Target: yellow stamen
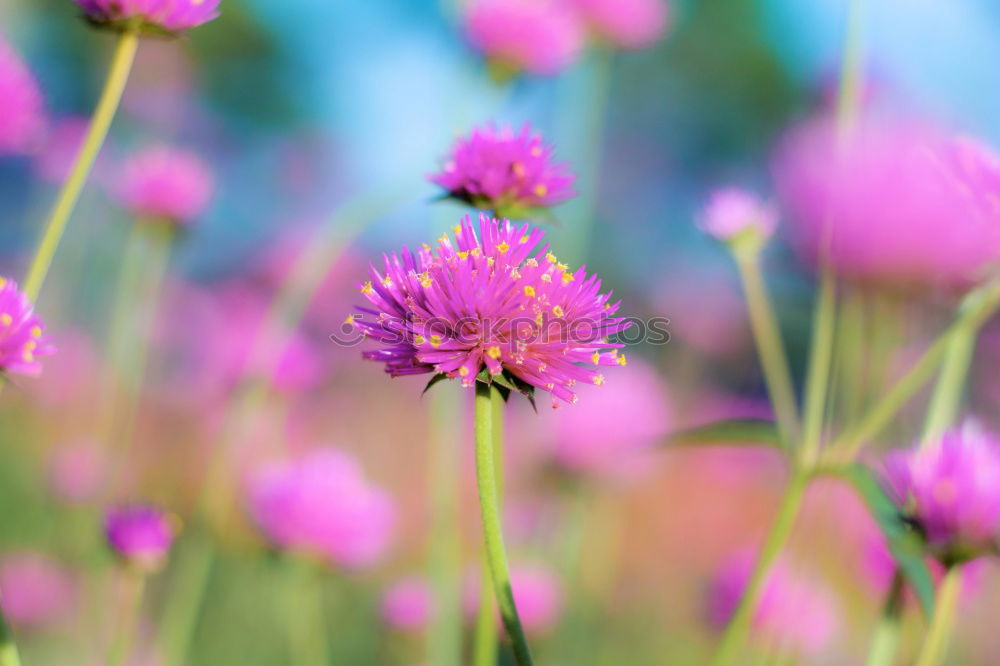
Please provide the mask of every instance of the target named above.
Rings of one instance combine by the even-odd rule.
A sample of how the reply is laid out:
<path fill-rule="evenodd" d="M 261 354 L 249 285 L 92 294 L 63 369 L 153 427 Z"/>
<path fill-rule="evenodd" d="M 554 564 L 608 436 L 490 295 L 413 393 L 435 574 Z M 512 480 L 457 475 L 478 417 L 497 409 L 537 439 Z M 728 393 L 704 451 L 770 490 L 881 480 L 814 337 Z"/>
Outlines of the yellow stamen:
<path fill-rule="evenodd" d="M 623 353 L 617 360 L 618 365 L 622 366 L 626 366 L 627 362 L 626 356 Z"/>
<path fill-rule="evenodd" d="M 542 184 L 538 184 L 534 189 L 534 193 L 538 198 L 545 197 L 548 193 L 548 189 L 546 185 Z"/>
<path fill-rule="evenodd" d="M 524 287 L 524 294 L 530 298 L 535 298 L 536 292 L 533 286 L 528 285 Z"/>
<path fill-rule="evenodd" d="M 391 287 L 392 283 L 392 278 L 388 275 L 384 277 L 382 281 L 381 281 L 383 285 L 387 287 Z"/>
<path fill-rule="evenodd" d="M 36 338 L 40 338 L 43 332 L 41 327 L 36 325 L 37 326 L 32 327 L 31 332 L 32 337 Z"/>
<path fill-rule="evenodd" d="M 420 283 L 422 287 L 426 288 L 430 288 L 433 284 L 433 280 L 430 276 L 425 274 L 421 279 Z"/>
<path fill-rule="evenodd" d="M 595 352 L 592 357 L 592 361 L 595 365 L 599 365 L 600 363 L 600 354 L 599 352 Z"/>
<path fill-rule="evenodd" d="M 355 320 L 355 319 L 354 315 L 348 315 L 346 319 L 345 320 L 345 324 L 349 326 L 353 325 Z"/>
<path fill-rule="evenodd" d="M 528 236 L 522 236 L 520 240 L 519 241 L 520 244 L 527 244 L 530 240 Z"/>
<path fill-rule="evenodd" d="M 361 294 L 366 295 L 370 294 L 373 290 L 371 281 L 366 281 L 364 285 L 362 286 L 361 290 Z"/>
<path fill-rule="evenodd" d="M 0 324 L 6 327 L 11 326 L 13 322 L 13 319 L 11 315 L 7 313 L 3 313 L 0 317 Z"/>
<path fill-rule="evenodd" d="M 555 305 L 552 310 L 554 315 L 561 318 L 565 315 L 564 311 L 562 307 L 558 305 Z"/>
<path fill-rule="evenodd" d="M 575 279 L 573 275 L 569 273 L 563 273 L 561 278 L 562 282 L 564 285 L 568 284 L 574 280 Z"/>
<path fill-rule="evenodd" d="M 546 273 L 547 274 L 542 274 L 540 277 L 541 280 L 545 282 L 551 282 L 552 278 L 550 274 Z"/>
<path fill-rule="evenodd" d="M 480 248 L 476 246 L 471 252 L 472 257 L 476 257 L 480 256 L 481 252 Z"/>
<path fill-rule="evenodd" d="M 467 252 L 459 252 L 458 255 L 459 259 L 463 260 L 467 260 L 469 253 Z"/>
<path fill-rule="evenodd" d="M 430 342 L 431 346 L 436 348 L 440 346 L 443 341 L 440 335 L 432 335 L 430 338 Z"/>
<path fill-rule="evenodd" d="M 500 358 L 501 353 L 501 349 L 497 346 L 491 346 L 487 351 L 487 355 L 494 359 Z"/>
<path fill-rule="evenodd" d="M 558 270 L 564 272 L 568 270 L 568 265 L 563 263 L 557 263 L 556 266 Z"/>
<path fill-rule="evenodd" d="M 458 371 L 460 376 L 464 377 L 468 376 L 470 372 L 468 368 L 469 367 L 463 366 Z"/>
<path fill-rule="evenodd" d="M 603 375 L 599 374 L 593 378 L 593 383 L 598 386 L 600 386 L 604 384 L 605 383 L 605 379 Z"/>
<path fill-rule="evenodd" d="M 509 251 L 510 247 L 508 243 L 502 242 L 496 248 L 499 253 L 505 254 Z"/>
<path fill-rule="evenodd" d="M 545 257 L 548 262 L 551 263 L 555 263 L 557 262 L 557 258 L 552 252 L 548 252 Z"/>
<path fill-rule="evenodd" d="M 453 229 L 453 233 L 458 234 L 461 232 L 461 225 L 456 225 Z"/>
<path fill-rule="evenodd" d="M 413 341 L 415 345 L 422 345 L 426 343 L 426 338 L 419 334 L 415 334 L 414 337 Z"/>

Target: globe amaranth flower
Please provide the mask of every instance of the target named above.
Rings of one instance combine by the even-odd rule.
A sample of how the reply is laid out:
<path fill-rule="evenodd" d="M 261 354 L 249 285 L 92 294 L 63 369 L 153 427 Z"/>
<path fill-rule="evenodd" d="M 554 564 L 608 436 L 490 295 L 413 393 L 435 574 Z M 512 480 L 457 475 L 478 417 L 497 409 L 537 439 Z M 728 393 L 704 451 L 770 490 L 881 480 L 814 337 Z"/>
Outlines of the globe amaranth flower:
<path fill-rule="evenodd" d="M 265 465 L 252 474 L 249 481 L 248 498 L 249 510 L 255 521 L 270 541 L 282 548 L 301 551 L 328 559 L 333 564 L 349 567 L 359 567 L 371 564 L 383 555 L 389 543 L 395 522 L 396 510 L 389 494 L 368 483 L 356 461 L 346 453 L 332 449 L 319 449 L 297 459 Z"/>
<path fill-rule="evenodd" d="M 408 577 L 394 583 L 384 592 L 381 601 L 381 617 L 387 625 L 397 630 L 405 632 L 418 632 L 424 630 L 434 613 L 434 598 L 433 591 L 427 580 L 419 577 Z"/>
<path fill-rule="evenodd" d="M 36 551 L 16 551 L 5 553 L 0 559 L 0 607 L 8 620 L 22 629 L 41 629 L 61 621 L 71 614 L 77 598 L 77 582 L 71 572 L 50 556 Z"/>
<path fill-rule="evenodd" d="M 0 156 L 8 154 L 21 154 L 29 151 L 41 136 L 44 124 L 43 99 L 37 84 L 33 76 L 10 45 L 0 35 L 0 98 L 3 102 L 0 106 Z"/>
<path fill-rule="evenodd" d="M 763 586 L 761 596 L 752 619 L 753 637 L 767 645 L 779 645 L 784 653 L 801 657 L 821 655 L 831 644 L 840 626 L 838 605 L 830 590 L 814 579 L 793 568 L 787 560 L 779 558 L 774 564 Z M 708 619 L 711 625 L 718 628 L 726 626 L 735 610 L 750 578 L 753 562 L 752 552 L 741 552 L 722 565 L 710 585 L 708 600 Z"/>
<path fill-rule="evenodd" d="M 119 29 L 136 24 L 144 30 L 157 32 L 178 33 L 208 22 L 218 17 L 220 0 L 74 0 L 85 13 L 88 19 L 98 25 Z"/>
<path fill-rule="evenodd" d="M 464 16 L 466 36 L 470 43 L 484 54 L 495 69 L 507 74 L 516 74 L 522 70 L 537 74 L 548 75 L 556 73 L 576 60 L 583 46 L 584 30 L 575 12 L 563 0 L 475 0 L 469 4 Z"/>
<path fill-rule="evenodd" d="M 214 178 L 212 172 L 200 158 L 191 152 L 160 145 L 147 148 L 131 156 L 123 165 L 114 191 L 121 205 L 137 218 L 147 220 L 162 220 L 177 224 L 188 223 L 202 214 L 210 201 L 214 186 Z"/>
<path fill-rule="evenodd" d="M 536 209 L 553 206 L 574 196 L 572 185 L 576 177 L 568 169 L 568 164 L 553 161 L 553 148 L 543 143 L 540 136 L 526 124 L 518 133 L 509 128 L 488 126 L 474 129 L 471 134 L 458 140 L 441 172 L 431 176 L 430 180 L 444 188 L 450 197 L 503 217 L 520 217 Z"/>
<path fill-rule="evenodd" d="M 754 194 L 738 188 L 729 187 L 717 190 L 712 193 L 698 223 L 705 232 L 724 242 L 742 242 L 746 239 L 758 246 L 771 237 L 777 227 L 778 217 L 777 211 L 773 206 L 762 201 Z"/>
<path fill-rule="evenodd" d="M 990 266 L 1000 263 L 1000 159 L 989 147 L 973 139 L 959 136 L 922 119 L 877 117 L 872 113 L 862 119 L 854 131 L 844 137 L 831 118 L 821 117 L 793 129 L 781 143 L 774 164 L 775 180 L 781 201 L 788 210 L 793 245 L 812 262 L 826 250 L 830 264 L 842 277 L 894 287 L 964 287 L 981 279 Z"/>
<path fill-rule="evenodd" d="M 44 326 L 39 318 L 34 315 L 33 307 L 27 296 L 19 290 L 17 284 L 12 280 L 0 276 L 0 373 L 14 373 L 35 376 L 41 373 L 40 358 L 53 353 L 55 349 L 44 333 Z"/>
<path fill-rule="evenodd" d="M 669 18 L 669 6 L 665 0 L 572 0 L 586 23 L 599 38 L 618 48 L 627 49 L 640 49 L 648 47 L 660 39 L 666 30 Z"/>
<path fill-rule="evenodd" d="M 113 552 L 129 565 L 141 570 L 150 571 L 159 569 L 165 563 L 178 529 L 176 518 L 155 506 L 140 504 L 111 508 L 106 512 L 104 526 L 106 541 Z"/>
<path fill-rule="evenodd" d="M 886 460 L 887 481 L 904 514 L 918 526 L 932 551 L 943 561 L 952 563 L 966 560 L 996 549 L 1000 532 L 1000 439 L 970 422 L 912 450 L 892 453 Z"/>
<path fill-rule="evenodd" d="M 363 353 L 366 359 L 382 362 L 390 376 L 438 373 L 471 388 L 482 370 L 495 381 L 502 374 L 527 386 L 542 389 L 567 402 L 577 402 L 573 389 L 577 383 L 604 384 L 600 366 L 625 365 L 625 357 L 617 352 L 623 345 L 610 342 L 608 338 L 627 329 L 630 322 L 614 316 L 619 305 L 600 292 L 601 282 L 582 267 L 573 272 L 545 247 L 538 249 L 543 232 L 480 215 L 478 231 L 467 215 L 455 229 L 455 244 L 447 235 L 440 237 L 436 251 L 426 244 L 415 254 L 404 248 L 400 254 L 384 255 L 384 271 L 371 267 L 371 279 L 358 287 L 374 307 L 358 307 L 359 313 L 348 320 L 383 348 Z"/>

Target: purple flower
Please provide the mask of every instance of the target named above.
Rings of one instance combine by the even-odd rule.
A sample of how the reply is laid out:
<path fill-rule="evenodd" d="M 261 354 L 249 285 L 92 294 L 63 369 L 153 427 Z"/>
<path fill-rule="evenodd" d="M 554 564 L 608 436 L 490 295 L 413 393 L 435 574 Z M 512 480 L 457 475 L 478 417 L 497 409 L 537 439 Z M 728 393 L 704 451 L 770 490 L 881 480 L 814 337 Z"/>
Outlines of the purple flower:
<path fill-rule="evenodd" d="M 701 217 L 700 226 L 706 232 L 722 241 L 729 241 L 750 234 L 760 240 L 766 240 L 774 233 L 778 220 L 778 214 L 774 207 L 760 200 L 756 195 L 738 188 L 723 188 L 712 193 Z"/>
<path fill-rule="evenodd" d="M 123 165 L 115 192 L 119 200 L 136 218 L 165 220 L 178 224 L 188 223 L 203 213 L 209 202 L 214 188 L 214 179 L 211 171 L 199 157 L 191 152 L 163 146 L 153 146 L 135 154 Z"/>
<path fill-rule="evenodd" d="M 0 604 L 5 615 L 13 624 L 25 629 L 39 629 L 65 618 L 73 608 L 77 595 L 76 582 L 71 573 L 48 555 L 32 551 L 18 551 L 4 554 L 0 561 Z"/>
<path fill-rule="evenodd" d="M 388 494 L 368 483 L 356 461 L 346 453 L 332 449 L 319 449 L 295 460 L 270 464 L 260 468 L 250 477 L 248 499 L 250 513 L 265 535 L 277 546 L 325 557 L 335 564 L 348 567 L 358 567 L 371 564 L 383 555 L 389 542 L 395 522 L 396 510 Z"/>
<path fill-rule="evenodd" d="M 544 75 L 553 74 L 575 61 L 583 45 L 584 31 L 578 18 L 569 6 L 560 0 L 474 0 L 465 13 L 465 29 L 468 40 L 491 61 L 502 69 L 515 73 L 521 70 Z"/>
<path fill-rule="evenodd" d="M 470 136 L 459 139 L 442 171 L 430 177 L 431 181 L 443 187 L 451 197 L 465 202 L 477 208 L 488 210 L 501 217 L 521 217 L 535 209 L 553 206 L 574 196 L 572 186 L 575 176 L 569 172 L 567 164 L 553 161 L 553 148 L 544 144 L 540 136 L 526 124 L 518 134 L 508 127 L 497 128 L 490 126 L 474 129 Z"/>
<path fill-rule="evenodd" d="M 221 0 L 74 0 L 83 10 L 91 21 L 119 29 L 133 22 L 139 22 L 144 29 L 161 32 L 178 33 L 213 20 L 219 15 L 218 8 Z"/>
<path fill-rule="evenodd" d="M 629 321 L 614 316 L 619 305 L 600 292 L 601 282 L 582 267 L 573 272 L 545 247 L 536 249 L 544 234 L 525 225 L 519 227 L 481 215 L 478 234 L 469 216 L 455 228 L 455 244 L 445 235 L 439 239 L 436 251 L 426 244 L 415 254 L 404 248 L 400 254 L 384 255 L 384 273 L 372 266 L 370 280 L 359 287 L 374 307 L 359 308 L 359 314 L 348 319 L 383 347 L 363 354 L 366 359 L 382 362 L 390 376 L 438 373 L 472 387 L 482 369 L 494 378 L 503 373 L 570 403 L 577 401 L 573 389 L 578 382 L 601 385 L 605 377 L 596 370 L 601 366 L 625 365 L 625 357 L 616 351 L 624 345 L 610 342 L 607 338 L 628 329 Z"/>
<path fill-rule="evenodd" d="M 151 505 L 130 505 L 110 509 L 106 513 L 104 526 L 106 539 L 111 549 L 128 564 L 137 568 L 149 571 L 159 569 L 165 562 L 177 532 L 176 520 L 159 508 Z"/>
<path fill-rule="evenodd" d="M 935 440 L 909 451 L 894 452 L 886 459 L 886 471 L 889 485 L 902 510 L 920 526 L 932 551 L 943 560 L 962 561 L 996 548 L 1000 527 L 1000 439 L 983 431 L 976 424 L 968 423 L 961 428 L 948 431 Z"/>
<path fill-rule="evenodd" d="M 418 632 L 424 629 L 433 614 L 434 608 L 432 591 L 427 581 L 418 577 L 410 577 L 398 581 L 392 585 L 384 592 L 381 602 L 381 615 L 386 624 L 397 630 L 408 632 Z"/>
<path fill-rule="evenodd" d="M 666 0 L 573 0 L 584 19 L 598 37 L 607 41 L 617 47 L 625 49 L 640 49 L 650 46 L 662 37 L 668 24 L 669 8 Z"/>
<path fill-rule="evenodd" d="M 40 137 L 44 126 L 43 100 L 35 79 L 9 44 L 0 35 L 0 99 L 4 100 L 0 106 L 0 156 L 7 154 L 20 154 L 29 151 Z"/>
<path fill-rule="evenodd" d="M 6 278 L 0 277 L 0 372 L 9 372 L 35 376 L 41 373 L 39 358 L 54 353 L 55 349 L 44 334 L 44 326 L 39 318 L 34 315 L 32 305 L 27 296 L 19 290 L 15 282 Z"/>

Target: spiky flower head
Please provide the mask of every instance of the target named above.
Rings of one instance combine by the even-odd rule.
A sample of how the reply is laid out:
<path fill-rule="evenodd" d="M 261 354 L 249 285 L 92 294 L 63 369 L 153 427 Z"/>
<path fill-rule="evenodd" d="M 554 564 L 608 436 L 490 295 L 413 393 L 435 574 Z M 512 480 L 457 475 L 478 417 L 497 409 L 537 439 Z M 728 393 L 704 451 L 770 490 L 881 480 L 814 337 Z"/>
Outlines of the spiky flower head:
<path fill-rule="evenodd" d="M 984 431 L 976 424 L 970 422 L 914 449 L 891 454 L 886 461 L 886 470 L 890 487 L 904 513 L 919 527 L 934 554 L 947 563 L 960 562 L 997 549 L 1000 532 L 1000 439 Z"/>
<path fill-rule="evenodd" d="M 129 565 L 144 571 L 153 571 L 162 567 L 165 563 L 178 529 L 177 520 L 170 514 L 155 506 L 146 504 L 136 504 L 111 508 L 106 512 L 104 527 L 106 540 L 113 552 Z"/>
<path fill-rule="evenodd" d="M 404 248 L 401 253 L 384 255 L 384 269 L 371 266 L 371 279 L 358 286 L 372 307 L 363 307 L 349 320 L 383 348 L 363 353 L 365 358 L 385 363 L 386 372 L 393 376 L 436 373 L 442 378 L 458 379 L 469 388 L 478 379 L 529 392 L 537 387 L 567 402 L 577 401 L 573 388 L 579 382 L 600 385 L 605 381 L 599 366 L 625 365 L 625 357 L 617 352 L 623 346 L 608 339 L 627 329 L 631 322 L 615 316 L 619 304 L 600 292 L 601 283 L 596 275 L 587 275 L 584 266 L 573 272 L 545 246 L 539 247 L 544 232 L 481 215 L 477 226 L 467 215 L 455 229 L 455 243 L 445 234 L 438 240 L 436 249 L 426 244 L 415 253 Z"/>
<path fill-rule="evenodd" d="M 123 165 L 115 192 L 121 204 L 135 217 L 146 220 L 157 219 L 179 224 L 188 223 L 202 214 L 208 205 L 214 188 L 214 178 L 212 172 L 199 156 L 189 151 L 161 145 L 156 145 L 144 149 L 131 156 Z"/>
<path fill-rule="evenodd" d="M 470 135 L 459 138 L 441 172 L 430 176 L 430 180 L 444 188 L 449 196 L 480 209 L 491 211 L 498 216 L 516 219 L 567 200 L 576 193 L 571 189 L 576 176 L 570 172 L 567 164 L 553 161 L 553 146 L 544 144 L 541 137 L 526 124 L 519 133 L 508 127 L 486 126 L 474 129 Z"/>
<path fill-rule="evenodd" d="M 98 25 L 118 30 L 133 26 L 137 26 L 144 31 L 160 34 L 177 34 L 215 19 L 219 14 L 218 7 L 221 0 L 74 0 L 82 9 L 90 21 Z"/>
<path fill-rule="evenodd" d="M 39 358 L 54 353 L 55 348 L 44 334 L 44 326 L 39 318 L 34 315 L 32 304 L 26 295 L 18 289 L 17 284 L 12 280 L 0 276 L 0 374 L 9 372 L 35 376 L 41 373 L 41 364 Z"/>
<path fill-rule="evenodd" d="M 43 104 L 42 97 L 35 79 L 16 53 L 0 35 L 0 97 L 3 101 L 0 105 L 0 155 L 9 154 L 21 154 L 30 150 L 34 142 L 40 138 L 44 123 Z"/>

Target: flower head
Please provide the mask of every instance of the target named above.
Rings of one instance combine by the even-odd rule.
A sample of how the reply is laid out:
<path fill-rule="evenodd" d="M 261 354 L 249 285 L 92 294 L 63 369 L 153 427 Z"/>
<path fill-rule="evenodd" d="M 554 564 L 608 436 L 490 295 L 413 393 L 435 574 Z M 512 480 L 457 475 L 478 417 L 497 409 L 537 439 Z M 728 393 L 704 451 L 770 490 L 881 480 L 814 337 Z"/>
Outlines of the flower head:
<path fill-rule="evenodd" d="M 265 465 L 250 477 L 248 502 L 250 512 L 261 529 L 274 544 L 283 548 L 304 551 L 327 558 L 334 564 L 351 567 L 366 566 L 381 557 L 389 543 L 396 516 L 394 504 L 388 494 L 368 483 L 356 461 L 346 453 L 332 449 L 320 449 L 295 460 Z"/>
<path fill-rule="evenodd" d="M 157 507 L 150 505 L 129 505 L 110 509 L 106 512 L 104 527 L 106 540 L 113 552 L 131 566 L 147 571 L 159 569 L 165 562 L 177 532 L 176 519 Z"/>
<path fill-rule="evenodd" d="M 497 128 L 490 126 L 474 129 L 471 134 L 458 140 L 442 171 L 431 176 L 430 180 L 444 188 L 451 197 L 504 217 L 518 217 L 534 209 L 553 206 L 574 196 L 572 186 L 575 176 L 568 171 L 568 165 L 553 161 L 553 148 L 544 144 L 540 136 L 526 124 L 518 134 L 508 127 Z"/>
<path fill-rule="evenodd" d="M 41 373 L 41 364 L 38 358 L 54 353 L 55 349 L 44 334 L 44 326 L 39 318 L 34 315 L 33 307 L 27 296 L 19 290 L 17 284 L 9 279 L 0 277 L 0 373 L 7 372 L 36 376 Z"/>
<path fill-rule="evenodd" d="M 27 152 L 41 135 L 44 123 L 43 104 L 42 96 L 33 76 L 9 44 L 0 35 L 0 98 L 3 102 L 0 106 L 0 156 L 7 154 L 18 154 Z"/>
<path fill-rule="evenodd" d="M 373 306 L 361 308 L 352 320 L 363 334 L 380 343 L 383 348 L 363 353 L 365 358 L 385 363 L 386 372 L 393 376 L 438 372 L 471 388 L 482 370 L 484 379 L 504 377 L 547 392 L 567 402 L 577 401 L 573 389 L 578 382 L 600 385 L 605 381 L 599 366 L 625 365 L 627 359 L 617 351 L 623 346 L 607 339 L 629 327 L 629 321 L 614 316 L 619 304 L 610 302 L 611 294 L 600 294 L 600 281 L 582 267 L 573 272 L 545 247 L 537 249 L 544 233 L 481 215 L 477 229 L 468 216 L 456 227 L 454 245 L 447 235 L 439 239 L 436 251 L 426 245 L 415 254 L 404 248 L 400 254 L 384 255 L 384 271 L 371 267 L 371 279 L 358 287 Z"/>
<path fill-rule="evenodd" d="M 70 613 L 76 598 L 76 582 L 70 572 L 48 555 L 32 551 L 18 551 L 4 554 L 0 561 L 0 605 L 5 616 L 14 624 L 25 629 L 41 628 L 59 621 Z"/>
<path fill-rule="evenodd" d="M 738 188 L 723 188 L 712 193 L 701 218 L 700 225 L 704 231 L 720 240 L 728 242 L 752 236 L 759 244 L 769 238 L 775 231 L 778 220 L 777 212 L 774 207 L 762 201 L 752 193 Z"/>
<path fill-rule="evenodd" d="M 891 122 L 870 116 L 863 119 L 850 135 L 839 134 L 833 120 L 823 117 L 794 129 L 781 144 L 775 162 L 775 179 L 782 202 L 788 208 L 793 242 L 812 261 L 821 255 L 825 245 L 830 263 L 840 275 L 862 281 L 899 286 L 945 285 L 958 288 L 977 281 L 989 266 L 1000 261 L 1000 159 L 990 148 L 972 139 L 954 135 L 925 121 L 906 119 Z"/>
<path fill-rule="evenodd" d="M 499 68 L 514 73 L 524 70 L 537 74 L 554 74 L 574 61 L 583 46 L 584 32 L 576 15 L 569 6 L 559 0 L 474 0 L 465 14 L 465 29 L 468 40 Z"/>
<path fill-rule="evenodd" d="M 99 25 L 120 29 L 136 22 L 145 30 L 157 32 L 178 33 L 208 22 L 218 17 L 220 0 L 73 0 L 83 9 L 88 19 Z"/>
<path fill-rule="evenodd" d="M 433 594 L 429 583 L 424 579 L 417 577 L 410 577 L 398 581 L 389 587 L 383 594 L 381 604 L 381 615 L 386 624 L 398 630 L 408 632 L 421 631 L 427 624 L 434 611 Z"/>
<path fill-rule="evenodd" d="M 889 485 L 901 508 L 921 529 L 930 547 L 943 560 L 962 561 L 996 548 L 1000 527 L 1000 439 L 980 429 L 976 424 L 969 423 L 961 428 L 951 430 L 915 449 L 891 454 L 885 463 Z"/>
<path fill-rule="evenodd" d="M 669 15 L 669 8 L 666 0 L 573 0 L 584 19 L 597 36 L 620 48 L 627 49 L 640 49 L 650 46 L 662 37 L 667 26 Z"/>
<path fill-rule="evenodd" d="M 123 165 L 116 193 L 120 203 L 136 217 L 143 219 L 160 219 L 180 224 L 189 222 L 203 213 L 213 193 L 214 179 L 212 173 L 202 160 L 193 153 L 164 146 L 154 146 L 136 153 Z"/>

